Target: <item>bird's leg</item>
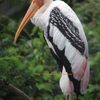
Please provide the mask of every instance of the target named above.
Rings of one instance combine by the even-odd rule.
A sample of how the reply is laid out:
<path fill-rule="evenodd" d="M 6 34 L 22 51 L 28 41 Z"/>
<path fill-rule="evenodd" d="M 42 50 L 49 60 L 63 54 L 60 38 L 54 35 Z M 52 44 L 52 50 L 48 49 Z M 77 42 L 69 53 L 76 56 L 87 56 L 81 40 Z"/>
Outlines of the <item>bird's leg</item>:
<path fill-rule="evenodd" d="M 66 100 L 72 100 L 72 94 L 68 95 L 67 94 Z"/>
<path fill-rule="evenodd" d="M 69 90 L 70 94 L 67 95 L 66 100 L 72 100 L 72 95 L 74 91 L 74 87 L 72 82 L 70 81 L 69 80 L 70 86 L 70 92 Z"/>
<path fill-rule="evenodd" d="M 70 81 L 69 80 L 70 88 L 70 92 L 69 90 L 70 94 L 73 94 L 74 90 L 74 86 L 72 82 Z"/>

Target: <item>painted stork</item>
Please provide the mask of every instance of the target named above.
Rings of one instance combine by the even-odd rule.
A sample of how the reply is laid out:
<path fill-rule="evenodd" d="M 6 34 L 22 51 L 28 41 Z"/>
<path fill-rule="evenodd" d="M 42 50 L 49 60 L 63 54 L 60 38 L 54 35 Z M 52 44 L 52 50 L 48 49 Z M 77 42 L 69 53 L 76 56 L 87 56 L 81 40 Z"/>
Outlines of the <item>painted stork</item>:
<path fill-rule="evenodd" d="M 72 100 L 72 96 L 73 92 L 75 92 L 77 96 L 82 95 L 83 95 L 87 87 L 89 79 L 89 74 L 88 55 L 88 46 L 86 36 L 85 36 L 83 28 L 77 16 L 73 10 L 65 3 L 63 1 L 57 0 L 55 1 L 51 0 L 32 0 L 32 2 L 28 10 L 19 27 L 16 33 L 14 41 L 16 42 L 17 39 L 21 31 L 26 24 L 31 18 L 31 22 L 40 28 L 44 31 L 44 37 L 48 45 L 53 56 L 57 62 L 62 73 L 62 75 L 60 81 L 60 87 L 62 91 L 66 96 L 66 100 Z"/>

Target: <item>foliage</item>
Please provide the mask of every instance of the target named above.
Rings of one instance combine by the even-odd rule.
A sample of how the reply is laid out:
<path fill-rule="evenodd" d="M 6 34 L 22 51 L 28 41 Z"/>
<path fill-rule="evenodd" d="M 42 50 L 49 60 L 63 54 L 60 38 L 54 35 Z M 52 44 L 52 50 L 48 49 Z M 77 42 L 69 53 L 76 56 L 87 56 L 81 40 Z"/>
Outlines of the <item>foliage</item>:
<path fill-rule="evenodd" d="M 51 54 L 47 46 L 43 37 L 43 31 L 38 28 L 34 26 L 30 23 L 26 26 L 22 32 L 21 36 L 20 36 L 18 41 L 17 44 L 13 43 L 13 39 L 17 28 L 22 18 L 23 14 L 23 13 L 18 16 L 15 16 L 20 13 L 16 11 L 16 15 L 14 12 L 13 15 L 8 16 L 2 15 L 0 17 L 0 77 L 6 80 L 10 83 L 22 90 L 35 100 L 62 100 L 66 97 L 63 96 L 61 91 L 59 87 L 60 72 L 56 63 L 51 55 Z M 73 0 L 73 10 L 76 12 L 80 19 L 82 23 L 88 40 L 89 46 L 89 60 L 91 68 L 91 74 L 90 79 L 89 86 L 84 96 L 85 97 L 79 97 L 79 100 L 99 100 L 100 98 L 100 85 L 99 87 L 100 81 L 100 67 L 99 63 L 100 57 L 100 35 L 99 37 L 100 31 L 100 25 L 99 20 L 100 22 L 100 15 L 99 17 L 100 11 L 100 1 L 98 0 L 82 0 L 81 2 L 78 0 Z M 15 94 L 10 91 L 9 91 L 0 85 L 0 100 L 23 100 Z M 13 0 L 12 4 L 18 5 L 19 4 L 24 4 L 28 1 L 26 0 Z M 8 0 L 0 0 L 0 4 L 4 2 Z M 77 98 L 74 94 L 74 100 L 77 100 Z M 13 5 L 12 8 L 16 8 Z M 25 7 L 27 6 L 22 6 Z"/>
<path fill-rule="evenodd" d="M 83 1 L 80 3 L 76 3 L 76 4 L 73 8 L 78 15 L 81 20 L 83 24 L 84 29 L 87 37 L 89 48 L 89 54 L 90 68 L 91 72 L 90 73 L 90 81 L 88 90 L 86 91 L 85 98 L 83 99 L 88 100 L 99 100 L 100 98 L 100 85 L 99 87 L 100 81 L 100 63 L 99 65 L 100 59 L 100 22 L 99 24 L 100 20 L 100 15 L 99 17 L 100 11 L 100 1 L 98 0 L 86 0 L 85 2 Z"/>

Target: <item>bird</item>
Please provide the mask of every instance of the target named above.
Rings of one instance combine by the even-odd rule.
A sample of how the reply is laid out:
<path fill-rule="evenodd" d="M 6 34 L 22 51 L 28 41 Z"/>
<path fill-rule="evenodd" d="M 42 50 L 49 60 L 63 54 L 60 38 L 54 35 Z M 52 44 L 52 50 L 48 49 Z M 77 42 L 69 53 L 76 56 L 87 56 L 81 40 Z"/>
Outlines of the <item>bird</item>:
<path fill-rule="evenodd" d="M 82 25 L 77 15 L 76 14 L 68 4 L 63 1 L 59 0 L 54 0 L 56 1 L 50 0 L 32 0 L 32 1 L 17 31 L 15 35 L 14 42 L 16 42 L 22 30 L 29 20 L 31 20 L 32 23 L 40 28 L 44 31 L 44 38 L 47 43 L 48 46 L 52 55 L 56 61 L 58 65 L 61 72 L 61 77 L 59 83 L 62 93 L 65 95 L 66 99 L 67 100 L 72 100 L 73 93 L 75 93 L 77 97 L 79 96 L 83 96 L 88 86 L 90 74 L 90 69 L 88 61 L 88 55 L 89 57 L 88 50 L 88 44 L 86 36 Z"/>

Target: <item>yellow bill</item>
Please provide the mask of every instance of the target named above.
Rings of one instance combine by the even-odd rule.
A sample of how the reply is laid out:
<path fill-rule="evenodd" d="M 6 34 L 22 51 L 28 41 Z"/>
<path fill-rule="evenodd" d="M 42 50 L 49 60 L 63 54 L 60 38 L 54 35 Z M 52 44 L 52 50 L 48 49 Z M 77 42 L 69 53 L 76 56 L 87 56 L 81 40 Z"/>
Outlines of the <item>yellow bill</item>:
<path fill-rule="evenodd" d="M 14 42 L 16 42 L 18 38 L 18 37 L 20 34 L 22 30 L 29 20 L 33 17 L 36 12 L 40 7 L 41 6 L 39 1 L 42 1 L 40 0 L 33 0 L 28 9 L 28 10 L 25 15 L 17 31 L 15 35 Z"/>

